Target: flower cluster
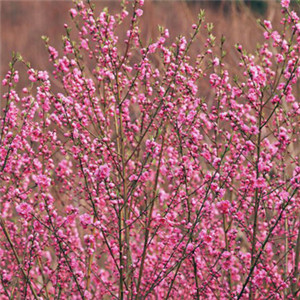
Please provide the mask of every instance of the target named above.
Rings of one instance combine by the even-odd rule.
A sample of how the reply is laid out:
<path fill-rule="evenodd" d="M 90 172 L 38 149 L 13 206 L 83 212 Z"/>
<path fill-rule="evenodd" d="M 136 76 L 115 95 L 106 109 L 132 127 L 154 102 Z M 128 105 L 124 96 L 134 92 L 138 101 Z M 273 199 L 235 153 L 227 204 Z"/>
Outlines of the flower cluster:
<path fill-rule="evenodd" d="M 1 262 L 0 287 L 1 299 L 203 299 L 296 299 L 300 297 L 299 269 L 300 251 L 300 177 L 299 142 L 300 112 L 297 91 L 300 74 L 300 18 L 289 6 L 289 0 L 282 0 L 282 32 L 275 31 L 270 21 L 263 21 L 265 42 L 257 48 L 257 55 L 249 54 L 240 44 L 233 49 L 240 58 L 240 77 L 226 69 L 226 56 L 222 49 L 224 40 L 217 44 L 210 24 L 204 25 L 204 11 L 199 14 L 198 24 L 192 25 L 192 35 L 171 41 L 167 29 L 161 28 L 157 39 L 146 44 L 141 36 L 139 22 L 143 14 L 143 0 L 135 0 L 132 9 L 124 7 L 120 13 L 113 15 L 105 9 L 99 15 L 92 4 L 78 1 L 69 13 L 79 33 L 74 41 L 67 24 L 61 53 L 49 44 L 48 38 L 44 38 L 53 70 L 49 72 L 34 69 L 18 55 L 13 56 L 9 71 L 2 82 L 5 91 L 0 120 L 0 251 Z M 28 87 L 18 88 L 20 72 L 15 69 L 18 64 L 24 64 L 27 69 Z M 189 56 L 199 34 L 207 34 L 206 41 L 196 57 Z M 203 98 L 200 87 L 203 81 L 211 86 L 210 99 Z M 115 32 L 130 20 L 126 37 L 123 41 Z"/>

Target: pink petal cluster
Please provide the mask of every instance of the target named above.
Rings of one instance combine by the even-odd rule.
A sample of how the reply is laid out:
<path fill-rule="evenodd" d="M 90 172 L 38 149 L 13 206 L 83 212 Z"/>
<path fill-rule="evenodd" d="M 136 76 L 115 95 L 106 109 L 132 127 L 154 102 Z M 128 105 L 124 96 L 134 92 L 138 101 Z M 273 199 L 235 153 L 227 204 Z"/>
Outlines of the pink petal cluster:
<path fill-rule="evenodd" d="M 215 38 L 211 24 L 203 25 L 204 15 L 200 13 L 198 22 L 193 25 L 193 35 L 171 40 L 168 29 L 161 29 L 158 37 L 146 43 L 139 24 L 144 0 L 134 0 L 134 9 L 124 7 L 120 13 L 110 14 L 106 8 L 100 13 L 89 3 L 78 1 L 70 13 L 78 31 L 77 39 L 67 24 L 61 55 L 45 40 L 53 68 L 52 74 L 29 67 L 20 56 L 15 56 L 2 82 L 3 90 L 0 119 L 0 299 L 270 299 L 300 299 L 300 163 L 299 159 L 300 113 L 299 99 L 300 55 L 299 17 L 286 0 L 281 1 L 282 22 L 273 27 L 270 21 L 262 22 L 264 41 L 253 55 L 240 45 L 235 48 L 237 77 L 223 55 L 222 43 Z M 17 69 L 20 63 L 27 68 L 25 75 Z M 190 54 L 193 48 L 202 52 L 197 55 Z M 199 34 L 206 39 L 195 39 Z"/>

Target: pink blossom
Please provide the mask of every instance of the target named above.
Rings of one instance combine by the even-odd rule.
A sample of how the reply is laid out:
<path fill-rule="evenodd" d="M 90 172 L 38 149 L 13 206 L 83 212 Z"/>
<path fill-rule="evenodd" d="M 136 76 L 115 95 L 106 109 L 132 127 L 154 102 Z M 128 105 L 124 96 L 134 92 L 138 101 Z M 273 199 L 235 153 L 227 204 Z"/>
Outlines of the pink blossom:
<path fill-rule="evenodd" d="M 83 227 L 83 228 L 87 228 L 88 225 L 92 224 L 92 219 L 90 215 L 86 213 L 81 215 L 80 216 L 79 218 L 81 223 Z"/>
<path fill-rule="evenodd" d="M 217 203 L 217 207 L 219 211 L 223 214 L 228 214 L 229 210 L 230 206 L 231 208 L 231 204 L 228 200 L 224 200 L 222 201 Z"/>
<path fill-rule="evenodd" d="M 29 69 L 27 72 L 29 76 L 29 80 L 33 82 L 37 81 L 36 75 L 36 71 L 35 73 L 34 69 Z"/>
<path fill-rule="evenodd" d="M 50 55 L 54 58 L 52 59 L 56 59 L 58 56 L 58 52 L 57 51 L 54 47 L 50 46 L 48 48 Z"/>
<path fill-rule="evenodd" d="M 188 253 L 193 251 L 194 249 L 194 245 L 191 243 L 190 242 L 187 246 L 187 251 Z"/>
<path fill-rule="evenodd" d="M 266 187 L 266 183 L 264 178 L 262 177 L 260 177 L 256 179 L 255 182 L 255 187 L 260 188 L 264 188 Z"/>
<path fill-rule="evenodd" d="M 136 12 L 137 16 L 140 17 L 143 15 L 143 10 L 141 9 L 137 9 Z"/>
<path fill-rule="evenodd" d="M 73 8 L 71 10 L 70 8 L 70 13 L 73 19 L 74 18 L 77 16 L 77 10 Z"/>
<path fill-rule="evenodd" d="M 51 178 L 50 178 L 45 175 L 32 175 L 32 179 L 35 181 L 38 186 L 46 188 L 50 186 L 51 184 Z"/>
<path fill-rule="evenodd" d="M 288 8 L 290 4 L 290 0 L 281 0 L 281 6 L 285 8 Z"/>
<path fill-rule="evenodd" d="M 138 178 L 138 176 L 134 174 L 130 176 L 129 179 L 131 181 L 136 181 Z"/>
<path fill-rule="evenodd" d="M 18 71 L 15 71 L 14 78 L 14 80 L 17 84 L 19 81 L 19 75 Z"/>
<path fill-rule="evenodd" d="M 219 60 L 217 57 L 215 58 L 214 58 L 213 62 L 212 62 L 214 66 L 218 66 L 220 61 Z"/>
<path fill-rule="evenodd" d="M 16 211 L 22 216 L 26 219 L 29 219 L 31 216 L 32 211 L 32 207 L 26 203 L 24 202 L 20 203 L 20 204 L 16 206 Z"/>
<path fill-rule="evenodd" d="M 99 167 L 96 171 L 95 175 L 97 176 L 98 180 L 102 180 L 108 178 L 110 174 L 110 169 L 108 165 L 106 164 L 100 166 Z"/>
<path fill-rule="evenodd" d="M 86 50 L 90 49 L 89 48 L 88 41 L 86 39 L 82 39 L 81 43 L 81 47 Z"/>
<path fill-rule="evenodd" d="M 39 71 L 37 77 L 40 79 L 45 81 L 49 79 L 49 76 L 47 72 L 45 71 Z"/>
<path fill-rule="evenodd" d="M 272 28 L 272 23 L 270 21 L 266 20 L 264 20 L 264 24 L 266 27 L 267 28 L 271 30 Z"/>

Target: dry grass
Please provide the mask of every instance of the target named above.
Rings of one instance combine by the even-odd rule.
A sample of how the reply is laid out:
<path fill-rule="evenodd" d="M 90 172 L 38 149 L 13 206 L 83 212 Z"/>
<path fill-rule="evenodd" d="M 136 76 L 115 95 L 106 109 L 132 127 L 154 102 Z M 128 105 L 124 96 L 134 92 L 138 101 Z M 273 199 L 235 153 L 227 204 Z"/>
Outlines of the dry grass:
<path fill-rule="evenodd" d="M 146 1 L 145 10 L 142 22 L 145 40 L 157 37 L 157 24 L 168 27 L 173 38 L 180 34 L 187 35 L 191 30 L 191 25 L 196 19 L 200 9 L 205 9 L 207 17 L 206 20 L 215 24 L 215 33 L 218 38 L 223 34 L 227 37 L 228 63 L 230 64 L 236 62 L 237 57 L 232 49 L 234 44 L 238 42 L 242 44 L 251 51 L 255 50 L 256 43 L 261 40 L 261 31 L 257 25 L 256 20 L 257 18 L 245 3 L 239 3 L 231 1 L 196 1 L 192 2 L 170 1 Z M 72 1 L 47 1 L 41 0 L 31 1 L 24 0 L 20 1 L 0 1 L 1 9 L 1 75 L 5 74 L 12 51 L 17 51 L 21 53 L 25 59 L 31 62 L 33 66 L 42 69 L 47 69 L 49 66 L 47 62 L 47 55 L 40 35 L 48 35 L 53 45 L 59 48 L 61 47 L 61 37 L 64 33 L 63 24 L 66 22 L 70 24 L 71 22 L 68 11 L 72 5 Z M 278 4 L 275 2 L 268 2 L 265 17 L 279 24 Z M 112 11 L 118 11 L 120 3 L 112 1 L 97 1 L 96 6 L 100 9 L 106 6 Z M 201 42 L 198 46 L 195 51 L 201 49 Z"/>

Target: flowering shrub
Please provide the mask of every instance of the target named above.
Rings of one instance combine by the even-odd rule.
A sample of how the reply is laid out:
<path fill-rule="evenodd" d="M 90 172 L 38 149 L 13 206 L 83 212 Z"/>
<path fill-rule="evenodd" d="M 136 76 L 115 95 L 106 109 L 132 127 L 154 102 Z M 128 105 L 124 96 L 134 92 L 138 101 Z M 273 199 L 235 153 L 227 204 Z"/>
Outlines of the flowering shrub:
<path fill-rule="evenodd" d="M 78 38 L 73 40 L 70 27 L 66 26 L 62 55 L 49 44 L 49 39 L 44 38 L 54 69 L 52 78 L 47 72 L 34 69 L 18 55 L 14 56 L 8 73 L 2 83 L 7 90 L 2 98 L 3 108 L 0 121 L 0 167 L 1 215 L 0 219 L 1 299 L 203 299 L 295 299 L 299 297 L 300 214 L 299 103 L 295 89 L 299 76 L 300 28 L 299 17 L 289 6 L 289 0 L 282 1 L 282 32 L 275 31 L 269 21 L 263 21 L 265 43 L 258 48 L 256 56 L 249 54 L 238 44 L 235 51 L 240 58 L 241 77 L 237 78 L 225 66 L 224 38 L 219 43 L 213 35 L 211 24 L 204 25 L 204 13 L 200 12 L 198 23 L 193 25 L 191 37 L 180 37 L 175 41 L 169 41 L 169 30 L 161 28 L 159 37 L 154 42 L 144 43 L 138 23 L 143 13 L 143 0 L 134 1 L 131 18 L 124 5 L 120 14 L 110 15 L 106 9 L 98 14 L 90 3 L 77 2 L 70 13 L 78 32 Z M 203 26 L 208 38 L 197 57 L 189 57 L 189 52 Z M 17 92 L 19 76 L 16 66 L 21 63 L 28 69 L 28 86 Z M 200 81 L 209 83 L 214 95 L 211 104 L 201 96 Z M 115 31 L 130 18 L 126 41 L 121 40 Z"/>

